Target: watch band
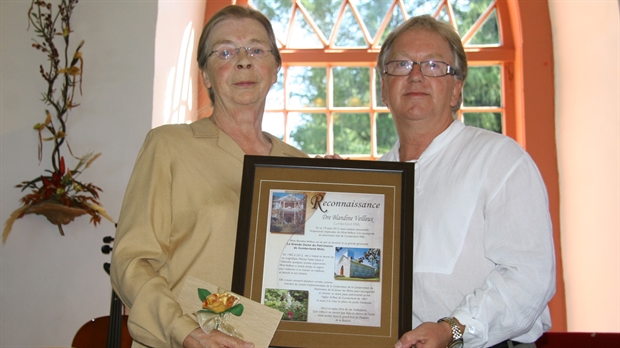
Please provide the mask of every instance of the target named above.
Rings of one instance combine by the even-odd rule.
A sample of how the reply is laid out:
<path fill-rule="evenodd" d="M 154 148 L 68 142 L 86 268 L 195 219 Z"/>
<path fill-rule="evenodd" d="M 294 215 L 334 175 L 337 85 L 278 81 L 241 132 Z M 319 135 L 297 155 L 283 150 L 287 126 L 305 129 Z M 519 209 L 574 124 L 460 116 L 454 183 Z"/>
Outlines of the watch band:
<path fill-rule="evenodd" d="M 446 322 L 450 325 L 451 329 L 452 337 L 452 341 L 449 346 L 450 347 L 461 347 L 463 342 L 463 334 L 460 328 L 456 319 L 451 317 L 445 317 L 438 320 L 438 323 L 442 322 Z"/>

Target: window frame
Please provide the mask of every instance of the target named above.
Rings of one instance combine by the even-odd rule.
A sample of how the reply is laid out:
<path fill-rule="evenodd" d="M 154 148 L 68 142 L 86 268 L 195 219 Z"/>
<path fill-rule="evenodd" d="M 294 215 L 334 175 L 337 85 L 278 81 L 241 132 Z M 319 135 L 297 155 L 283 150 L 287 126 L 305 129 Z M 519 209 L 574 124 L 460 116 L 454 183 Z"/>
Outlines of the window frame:
<path fill-rule="evenodd" d="M 498 22 L 502 43 L 502 47 L 466 48 L 467 57 L 471 66 L 495 64 L 500 63 L 502 76 L 502 95 L 504 111 L 503 133 L 514 139 L 527 151 L 537 164 L 547 187 L 551 217 L 553 226 L 556 258 L 556 293 L 549 305 L 554 326 L 551 331 L 560 332 L 567 330 L 565 291 L 563 276 L 560 231 L 558 170 L 555 131 L 555 122 L 553 58 L 553 45 L 548 0 L 530 1 L 496 0 Z M 248 6 L 248 0 L 206 0 L 207 4 L 205 11 L 205 24 L 215 12 L 230 4 Z M 334 56 L 330 59 L 331 63 L 353 62 L 353 58 L 377 53 L 372 52 L 338 53 L 334 52 Z M 198 93 L 199 111 L 210 104 L 206 90 L 202 87 Z M 317 58 L 307 50 L 303 50 L 303 62 L 310 64 L 317 64 Z M 301 62 L 301 52 L 287 52 L 289 59 Z M 536 25 L 525 25 L 528 23 L 536 23 Z"/>
<path fill-rule="evenodd" d="M 326 107 L 303 110 L 288 108 L 285 103 L 284 108 L 269 108 L 266 112 L 282 113 L 284 117 L 284 142 L 290 142 L 287 126 L 287 113 L 292 112 L 318 112 L 327 114 L 326 154 L 334 154 L 333 120 L 332 113 L 349 112 L 370 113 L 370 122 L 371 146 L 369 155 L 342 154 L 350 158 L 374 160 L 381 156 L 377 151 L 375 114 L 389 112 L 386 107 L 377 105 L 374 101 L 379 98 L 374 87 L 377 79 L 374 73 L 375 64 L 380 48 L 378 44 L 381 35 L 375 35 L 374 39 L 364 30 L 365 40 L 370 44 L 371 48 L 353 48 L 349 49 L 335 46 L 335 36 L 346 9 L 343 1 L 335 28 L 328 39 L 321 34 L 317 35 L 325 48 L 302 49 L 288 48 L 286 42 L 279 42 L 282 46 L 280 53 L 283 60 L 284 78 L 283 85 L 286 91 L 286 69 L 291 66 L 302 66 L 323 67 L 327 68 L 327 94 Z M 465 46 L 469 66 L 483 66 L 494 65 L 500 67 L 502 78 L 502 99 L 499 107 L 487 107 L 462 106 L 455 117 L 463 120 L 463 113 L 471 112 L 490 113 L 502 113 L 502 133 L 516 138 L 515 128 L 516 122 L 514 104 L 509 96 L 514 96 L 514 91 L 511 83 L 504 82 L 506 77 L 511 75 L 507 69 L 514 65 L 515 53 L 510 27 L 503 28 L 502 23 L 510 23 L 508 12 L 501 1 L 493 0 L 481 15 L 478 21 L 474 23 L 468 32 L 463 35 L 463 41 L 468 43 L 492 12 L 496 10 L 499 26 L 500 46 Z M 333 80 L 330 68 L 337 66 L 371 67 L 371 99 L 369 107 L 349 108 L 333 107 L 330 92 Z M 448 0 L 441 0 L 437 7 L 436 12 L 431 15 L 437 17 L 443 8 L 454 19 Z M 384 32 L 389 21 L 384 19 L 377 32 Z M 311 19 L 307 23 L 318 33 L 322 33 Z M 308 18 L 312 17 L 304 12 L 304 8 L 295 6 L 299 13 Z M 403 5 L 395 2 L 387 13 L 393 13 L 394 7 Z M 352 11 L 358 22 L 363 20 L 356 11 Z"/>

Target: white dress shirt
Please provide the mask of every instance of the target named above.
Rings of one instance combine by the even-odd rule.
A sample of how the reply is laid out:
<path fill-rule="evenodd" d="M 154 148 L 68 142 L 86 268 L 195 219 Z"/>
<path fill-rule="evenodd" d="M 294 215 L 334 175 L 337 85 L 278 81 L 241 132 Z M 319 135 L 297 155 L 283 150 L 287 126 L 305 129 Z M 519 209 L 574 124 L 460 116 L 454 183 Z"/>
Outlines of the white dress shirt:
<path fill-rule="evenodd" d="M 529 155 L 511 138 L 481 129 L 466 126 L 456 119 L 445 131 L 435 138 L 415 163 L 413 315 L 413 328 L 427 321 L 435 322 L 442 317 L 454 316 L 465 326 L 464 341 L 466 347 L 487 347 L 508 339 L 526 343 L 533 342 L 552 326 L 547 304 L 555 292 L 555 263 L 552 231 L 546 188 L 538 169 Z M 399 141 L 393 149 L 379 160 L 399 161 Z"/>

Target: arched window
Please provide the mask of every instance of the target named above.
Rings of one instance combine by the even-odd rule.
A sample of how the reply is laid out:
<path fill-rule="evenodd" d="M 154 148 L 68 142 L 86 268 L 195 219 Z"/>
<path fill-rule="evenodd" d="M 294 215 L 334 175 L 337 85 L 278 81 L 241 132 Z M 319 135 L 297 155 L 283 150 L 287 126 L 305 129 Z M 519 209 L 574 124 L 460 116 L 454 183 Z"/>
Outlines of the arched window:
<path fill-rule="evenodd" d="M 458 116 L 465 123 L 503 133 L 517 140 L 531 155 L 539 167 L 548 189 L 556 248 L 557 270 L 556 295 L 550 304 L 555 331 L 566 331 L 566 310 L 561 258 L 559 222 L 559 190 L 555 140 L 553 66 L 553 50 L 547 1 L 466 0 L 236 0 L 237 4 L 254 6 L 271 18 L 281 50 L 283 65 L 278 81 L 269 94 L 263 129 L 312 154 L 339 154 L 356 159 L 375 159 L 391 148 L 396 138 L 389 111 L 380 100 L 379 79 L 374 68 L 377 54 L 386 34 L 409 16 L 428 14 L 452 24 L 460 34 L 466 49 L 470 71 L 464 90 L 464 102 Z M 229 0 L 207 0 L 205 21 L 219 9 L 233 2 Z M 205 104 L 205 93 L 199 90 L 199 99 Z"/>
<path fill-rule="evenodd" d="M 278 82 L 270 92 L 263 125 L 265 129 L 310 154 L 337 154 L 360 159 L 374 159 L 388 151 L 394 143 L 397 137 L 390 114 L 380 97 L 380 77 L 375 68 L 376 58 L 382 43 L 389 32 L 406 19 L 415 15 L 428 14 L 452 24 L 462 36 L 469 56 L 471 67 L 464 93 L 464 104 L 458 116 L 464 123 L 500 132 L 504 132 L 506 115 L 515 114 L 506 110 L 503 93 L 504 64 L 514 61 L 514 50 L 504 48 L 498 18 L 500 11 L 495 0 L 486 0 L 450 2 L 446 0 L 417 0 L 413 1 L 393 0 L 334 0 L 330 1 L 288 0 L 250 0 L 249 4 L 266 14 L 272 21 L 283 59 L 283 65 Z"/>

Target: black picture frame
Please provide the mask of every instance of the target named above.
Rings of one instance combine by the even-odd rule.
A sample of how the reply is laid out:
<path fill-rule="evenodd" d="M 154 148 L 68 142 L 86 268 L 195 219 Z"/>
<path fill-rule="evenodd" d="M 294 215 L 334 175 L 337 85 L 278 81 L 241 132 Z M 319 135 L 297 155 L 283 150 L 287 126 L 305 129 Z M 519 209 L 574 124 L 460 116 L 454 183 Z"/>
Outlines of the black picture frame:
<path fill-rule="evenodd" d="M 282 320 L 271 343 L 272 347 L 329 347 L 344 346 L 367 347 L 392 347 L 399 337 L 412 328 L 413 228 L 413 201 L 415 167 L 413 163 L 262 156 L 246 155 L 244 160 L 232 287 L 232 291 L 261 303 L 267 293 L 286 291 L 291 305 L 291 293 L 300 296 L 300 286 L 283 286 L 279 284 L 300 285 L 301 277 L 310 273 L 309 299 L 305 299 L 307 320 L 294 319 L 289 311 L 290 320 Z M 355 278 L 351 273 L 344 275 L 344 269 L 362 268 L 361 261 L 355 266 L 353 255 L 360 250 L 366 255 L 380 254 L 380 265 L 375 265 L 375 278 Z M 344 248 L 349 258 L 340 256 L 343 266 L 333 266 L 333 282 L 321 280 L 327 277 L 329 272 L 315 269 L 329 269 L 330 259 L 322 261 L 317 258 Z M 345 242 L 354 237 L 366 241 L 364 234 L 379 240 L 378 248 L 353 248 L 351 243 L 340 247 L 333 241 L 342 238 Z M 283 218 L 280 209 L 286 204 L 281 196 L 301 202 L 297 210 L 302 218 L 295 218 L 293 213 Z M 342 214 L 328 215 L 336 209 L 349 212 L 359 208 L 364 212 L 376 213 L 377 223 L 368 215 Z M 320 204 L 326 197 L 345 197 L 342 202 L 328 201 L 330 210 Z M 275 258 L 271 254 L 272 244 L 284 245 Z M 316 301 L 330 302 L 326 310 L 320 309 Z M 264 284 L 278 282 L 277 290 L 269 289 Z M 316 227 L 305 227 L 306 221 L 311 221 L 313 215 Z M 373 233 L 363 226 L 370 226 L 381 233 Z M 367 198 L 378 203 L 359 203 Z M 277 261 L 277 271 L 272 266 L 271 259 Z M 343 300 L 325 300 L 339 295 Z M 332 218 L 349 220 L 331 222 Z M 348 224 L 345 228 L 334 226 Z M 367 306 L 378 309 L 376 313 Z M 338 204 L 343 208 L 331 208 Z M 317 222 L 322 218 L 329 222 Z M 276 278 L 269 276 L 275 272 Z"/>

